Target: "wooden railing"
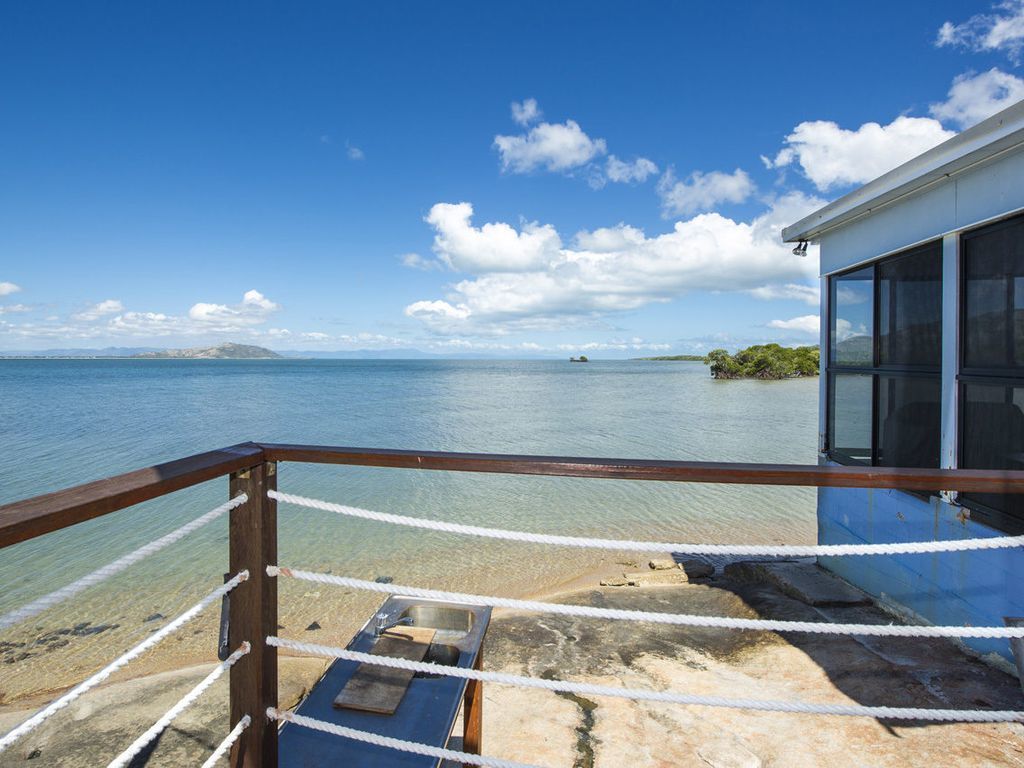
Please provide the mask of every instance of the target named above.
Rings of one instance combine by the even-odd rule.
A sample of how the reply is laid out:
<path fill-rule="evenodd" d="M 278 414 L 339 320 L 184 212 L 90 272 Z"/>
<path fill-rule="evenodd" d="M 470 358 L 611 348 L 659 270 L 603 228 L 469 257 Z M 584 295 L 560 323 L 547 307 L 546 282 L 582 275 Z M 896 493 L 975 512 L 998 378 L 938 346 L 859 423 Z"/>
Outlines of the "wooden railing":
<path fill-rule="evenodd" d="M 261 713 L 277 703 L 277 653 L 259 639 L 276 634 L 278 624 L 276 580 L 266 576 L 265 565 L 277 563 L 277 508 L 266 492 L 276 488 L 278 461 L 432 470 L 679 482 L 965 491 L 980 493 L 1024 493 L 1024 471 L 887 468 L 877 467 L 752 464 L 433 452 L 285 444 L 244 443 L 0 506 L 0 549 L 223 476 L 228 476 L 230 498 L 246 492 L 249 501 L 230 512 L 229 552 L 230 572 L 247 569 L 251 577 L 234 590 L 230 604 L 230 647 L 250 639 L 253 649 L 230 669 L 231 727 L 247 712 L 253 718 L 232 751 L 231 765 L 249 768 L 276 768 L 278 759 L 277 728 Z"/>

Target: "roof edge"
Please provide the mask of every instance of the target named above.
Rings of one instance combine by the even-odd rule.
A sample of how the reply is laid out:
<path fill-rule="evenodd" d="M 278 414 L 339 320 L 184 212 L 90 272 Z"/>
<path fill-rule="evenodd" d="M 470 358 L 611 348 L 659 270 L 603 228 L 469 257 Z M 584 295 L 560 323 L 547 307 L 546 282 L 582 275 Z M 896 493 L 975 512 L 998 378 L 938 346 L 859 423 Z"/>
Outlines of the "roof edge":
<path fill-rule="evenodd" d="M 783 242 L 792 242 L 817 240 L 826 232 L 844 225 L 879 208 L 916 193 L 935 183 L 962 172 L 968 168 L 1024 144 L 1024 101 L 1021 101 L 970 128 L 834 201 L 782 230 Z"/>

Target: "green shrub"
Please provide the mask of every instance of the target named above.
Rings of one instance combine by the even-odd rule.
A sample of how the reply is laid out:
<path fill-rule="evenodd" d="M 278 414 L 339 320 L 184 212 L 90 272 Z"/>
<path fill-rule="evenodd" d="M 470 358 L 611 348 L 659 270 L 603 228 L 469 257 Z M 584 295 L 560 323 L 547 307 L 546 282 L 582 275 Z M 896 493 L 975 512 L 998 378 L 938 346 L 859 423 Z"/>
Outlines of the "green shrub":
<path fill-rule="evenodd" d="M 709 366 L 713 377 L 720 379 L 751 378 L 770 379 L 780 379 L 807 376 L 816 376 L 819 372 L 819 350 L 817 346 L 807 346 L 792 348 L 774 344 L 754 345 L 730 355 L 725 349 L 712 350 L 703 360 Z"/>

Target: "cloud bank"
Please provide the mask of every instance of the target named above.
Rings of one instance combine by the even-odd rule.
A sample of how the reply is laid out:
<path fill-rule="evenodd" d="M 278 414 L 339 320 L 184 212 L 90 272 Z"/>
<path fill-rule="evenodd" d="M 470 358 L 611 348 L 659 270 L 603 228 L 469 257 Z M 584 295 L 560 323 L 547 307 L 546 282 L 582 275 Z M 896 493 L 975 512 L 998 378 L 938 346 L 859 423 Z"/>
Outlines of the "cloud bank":
<path fill-rule="evenodd" d="M 473 226 L 471 203 L 435 204 L 426 220 L 435 228 L 434 250 L 440 260 L 457 270 L 473 273 L 473 277 L 455 282 L 444 297 L 420 300 L 405 307 L 406 316 L 422 321 L 429 330 L 444 334 L 503 334 L 519 330 L 550 330 L 592 324 L 598 318 L 674 299 L 692 290 L 760 292 L 766 298 L 784 294 L 808 296 L 814 287 L 805 284 L 817 276 L 816 259 L 795 257 L 781 241 L 781 228 L 821 205 L 823 201 L 793 192 L 772 201 L 767 211 L 748 222 L 736 221 L 712 212 L 677 222 L 670 232 L 648 237 L 641 229 L 624 224 L 578 233 L 568 248 L 552 225 L 529 222 L 518 228 L 502 222 Z"/>

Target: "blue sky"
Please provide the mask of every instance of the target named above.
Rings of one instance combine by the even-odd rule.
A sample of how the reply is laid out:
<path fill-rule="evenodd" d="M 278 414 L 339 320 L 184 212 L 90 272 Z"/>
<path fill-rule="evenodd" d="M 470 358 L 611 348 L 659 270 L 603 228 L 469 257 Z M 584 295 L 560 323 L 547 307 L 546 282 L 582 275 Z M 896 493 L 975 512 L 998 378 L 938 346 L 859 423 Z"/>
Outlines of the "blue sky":
<path fill-rule="evenodd" d="M 551 3 L 251 4 L 7 3 L 0 14 L 0 350 L 119 346 L 193 346 L 229 340 L 294 350 L 417 349 L 439 354 L 632 356 L 734 346 L 760 341 L 815 342 L 817 252 L 801 260 L 780 243 L 777 229 L 1024 96 L 1024 3 L 1007 3 Z"/>

